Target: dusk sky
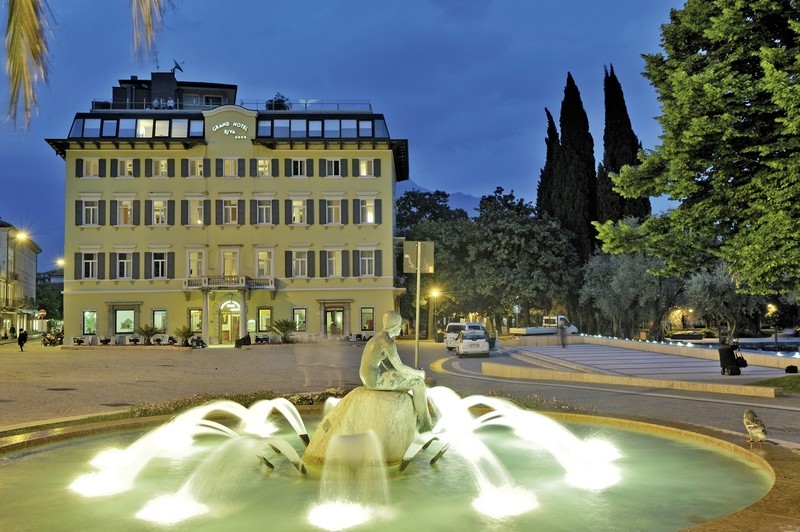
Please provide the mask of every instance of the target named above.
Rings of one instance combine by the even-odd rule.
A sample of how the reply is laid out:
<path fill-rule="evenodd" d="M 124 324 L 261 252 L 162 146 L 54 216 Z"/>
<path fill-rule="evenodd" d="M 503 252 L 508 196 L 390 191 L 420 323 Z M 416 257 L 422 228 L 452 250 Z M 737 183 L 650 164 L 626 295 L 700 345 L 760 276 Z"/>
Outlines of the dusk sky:
<path fill-rule="evenodd" d="M 660 26 L 668 21 L 669 9 L 683 7 L 683 0 L 565 0 L 549 2 L 529 0 L 407 0 L 400 2 L 369 0 L 299 0 L 279 2 L 260 0 L 175 0 L 175 10 L 167 13 L 156 43 L 157 57 L 139 61 L 132 54 L 130 0 L 49 0 L 53 11 L 50 83 L 39 86 L 39 109 L 27 131 L 20 116 L 16 129 L 10 120 L 0 125 L 0 218 L 29 233 L 44 251 L 39 257 L 39 272 L 51 269 L 63 252 L 65 162 L 45 143 L 44 138 L 66 138 L 75 112 L 91 110 L 91 100 L 110 100 L 112 86 L 134 74 L 147 79 L 152 71 L 169 71 L 175 59 L 183 65 L 178 80 L 237 84 L 240 101 L 268 100 L 278 91 L 293 99 L 368 100 L 375 111 L 385 114 L 391 137 L 409 139 L 410 178 L 422 188 L 477 196 L 492 194 L 498 186 L 534 203 L 539 174 L 545 160 L 546 106 L 557 120 L 568 71 L 573 74 L 588 115 L 598 163 L 602 156 L 604 67 L 612 64 L 623 88 L 633 128 L 646 149 L 657 145 L 660 128 L 655 119 L 660 113 L 655 91 L 641 74 L 644 66 L 641 54 L 660 51 Z M 3 70 L 0 104 L 4 112 L 8 105 L 7 78 Z M 652 204 L 657 212 L 669 205 L 660 199 Z"/>

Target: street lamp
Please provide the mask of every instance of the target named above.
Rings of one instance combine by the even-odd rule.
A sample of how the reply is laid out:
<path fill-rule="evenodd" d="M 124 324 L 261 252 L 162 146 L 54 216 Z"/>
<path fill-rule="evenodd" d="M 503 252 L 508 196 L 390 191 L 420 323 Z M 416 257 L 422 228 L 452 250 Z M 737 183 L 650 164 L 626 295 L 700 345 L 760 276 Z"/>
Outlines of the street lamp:
<path fill-rule="evenodd" d="M 436 317 L 436 301 L 439 295 L 439 291 L 437 289 L 433 289 L 431 293 L 431 295 L 433 299 L 433 306 L 432 310 L 433 316 L 434 334 L 437 330 L 437 325 L 438 325 Z"/>

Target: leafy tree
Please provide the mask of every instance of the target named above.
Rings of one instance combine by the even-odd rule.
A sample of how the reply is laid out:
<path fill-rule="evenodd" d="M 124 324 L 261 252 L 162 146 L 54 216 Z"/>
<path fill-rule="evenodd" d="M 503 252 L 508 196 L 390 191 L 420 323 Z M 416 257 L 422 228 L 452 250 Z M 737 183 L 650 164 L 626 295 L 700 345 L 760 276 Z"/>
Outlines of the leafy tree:
<path fill-rule="evenodd" d="M 628 113 L 621 85 L 611 65 L 610 70 L 605 70 L 604 83 L 605 109 L 605 124 L 603 140 L 604 148 L 603 162 L 598 166 L 597 197 L 597 220 L 601 221 L 621 219 L 630 216 L 641 219 L 651 214 L 650 201 L 648 197 L 636 198 L 624 198 L 613 189 L 610 173 L 618 173 L 624 165 L 638 164 L 637 154 L 642 147 L 633 130 Z"/>
<path fill-rule="evenodd" d="M 464 209 L 453 209 L 448 205 L 449 194 L 443 191 L 425 192 L 417 190 L 409 190 L 396 200 L 396 235 L 409 238 L 414 227 L 426 220 L 433 222 L 441 222 L 459 219 L 464 220 L 470 218 Z"/>
<path fill-rule="evenodd" d="M 32 110 L 37 107 L 36 83 L 41 82 L 47 83 L 49 64 L 48 36 L 51 32 L 49 19 L 54 15 L 45 0 L 8 0 L 5 38 L 6 48 L 6 69 L 9 79 L 9 98 L 8 116 L 16 123 L 20 97 L 22 97 L 26 128 L 30 123 Z M 155 36 L 164 13 L 171 0 L 132 0 L 133 29 L 133 42 L 135 50 L 144 55 L 152 48 Z"/>
<path fill-rule="evenodd" d="M 572 241 L 581 262 L 585 262 L 590 257 L 595 246 L 595 232 L 591 224 L 596 218 L 596 179 L 594 153 L 594 143 L 590 133 L 588 120 L 579 91 L 571 75 L 568 74 L 559 118 L 561 141 L 554 158 L 551 198 L 552 216 L 560 222 L 561 226 L 572 234 Z"/>
<path fill-rule="evenodd" d="M 58 285 L 47 283 L 41 283 L 37 285 L 37 300 L 38 308 L 46 310 L 48 319 L 63 320 L 63 296 Z"/>
<path fill-rule="evenodd" d="M 766 298 L 739 293 L 736 289 L 736 282 L 732 279 L 728 267 L 723 261 L 712 268 L 694 273 L 687 282 L 685 292 L 687 303 L 704 315 L 725 321 L 731 338 L 736 338 L 737 324 L 754 313 L 765 303 Z"/>
<path fill-rule="evenodd" d="M 291 103 L 288 97 L 277 91 L 275 95 L 272 99 L 267 100 L 266 105 L 267 110 L 291 110 Z"/>
<path fill-rule="evenodd" d="M 661 216 L 662 220 L 642 223 L 640 234 L 649 246 L 653 239 L 666 243 L 654 230 L 672 233 L 677 249 L 668 250 L 674 260 L 681 248 L 685 250 L 685 264 L 704 265 L 695 258 L 708 251 L 726 262 L 738 289 L 756 295 L 797 290 L 800 285 L 800 242 L 796 237 L 800 228 L 800 170 L 797 103 L 800 74 L 799 4 L 791 0 L 716 0 L 687 0 L 683 9 L 672 9 L 669 23 L 662 26 L 662 53 L 645 55 L 645 74 L 657 91 L 661 106 L 662 145 L 642 157 L 641 165 L 624 167 L 615 183 L 625 198 L 666 195 L 681 205 Z M 619 245 L 624 241 L 607 226 L 603 232 Z"/>

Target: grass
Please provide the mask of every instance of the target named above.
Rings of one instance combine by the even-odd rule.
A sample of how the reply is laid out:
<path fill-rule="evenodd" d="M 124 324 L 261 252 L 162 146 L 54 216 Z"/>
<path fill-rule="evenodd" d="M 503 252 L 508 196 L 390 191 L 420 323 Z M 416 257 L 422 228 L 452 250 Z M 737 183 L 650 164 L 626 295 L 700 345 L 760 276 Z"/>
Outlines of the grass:
<path fill-rule="evenodd" d="M 780 387 L 784 393 L 791 394 L 800 394 L 800 375 L 793 375 L 789 376 L 786 376 L 769 379 L 753 383 L 753 385 L 759 386 L 776 387 Z"/>

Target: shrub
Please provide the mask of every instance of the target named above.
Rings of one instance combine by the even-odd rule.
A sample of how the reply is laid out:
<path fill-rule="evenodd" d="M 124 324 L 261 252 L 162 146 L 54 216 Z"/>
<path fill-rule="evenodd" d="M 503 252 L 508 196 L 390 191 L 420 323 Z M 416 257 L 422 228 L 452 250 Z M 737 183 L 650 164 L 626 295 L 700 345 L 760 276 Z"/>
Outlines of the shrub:
<path fill-rule="evenodd" d="M 145 324 L 136 328 L 134 332 L 143 339 L 143 345 L 151 345 L 151 341 L 153 336 L 157 334 L 162 334 L 164 331 L 152 325 Z"/>
<path fill-rule="evenodd" d="M 291 343 L 292 339 L 290 335 L 291 333 L 296 331 L 296 325 L 294 321 L 289 319 L 280 319 L 282 320 L 277 320 L 271 325 L 271 329 L 275 332 L 281 336 L 282 342 L 287 343 Z"/>

